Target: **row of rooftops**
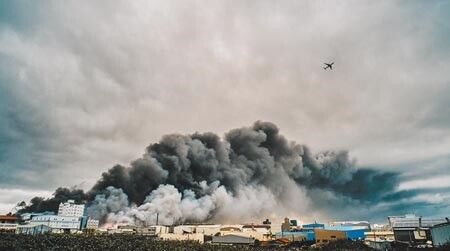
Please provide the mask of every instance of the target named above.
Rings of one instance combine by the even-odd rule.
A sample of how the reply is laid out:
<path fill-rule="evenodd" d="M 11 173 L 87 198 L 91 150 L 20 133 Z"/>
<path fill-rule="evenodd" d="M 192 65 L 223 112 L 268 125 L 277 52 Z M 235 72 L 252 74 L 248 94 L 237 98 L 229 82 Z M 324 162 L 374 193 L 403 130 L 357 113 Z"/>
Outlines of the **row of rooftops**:
<path fill-rule="evenodd" d="M 414 215 L 406 215 L 404 216 L 392 216 L 388 217 L 389 222 L 393 229 L 400 229 L 421 228 L 431 228 L 437 225 L 441 224 L 450 223 L 450 219 L 446 217 L 444 218 L 430 218 L 422 217 Z"/>

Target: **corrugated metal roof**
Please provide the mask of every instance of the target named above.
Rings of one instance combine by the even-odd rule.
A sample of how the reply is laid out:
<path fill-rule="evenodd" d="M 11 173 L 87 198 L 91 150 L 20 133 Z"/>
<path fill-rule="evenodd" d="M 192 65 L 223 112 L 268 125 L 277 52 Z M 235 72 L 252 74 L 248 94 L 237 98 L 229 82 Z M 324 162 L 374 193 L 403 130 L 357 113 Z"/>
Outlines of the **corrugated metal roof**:
<path fill-rule="evenodd" d="M 365 230 L 369 229 L 365 226 L 326 226 L 325 229 L 330 230 L 346 231 L 357 230 Z"/>
<path fill-rule="evenodd" d="M 418 217 L 416 218 L 405 218 L 399 219 L 394 223 L 393 228 L 416 228 L 421 227 L 430 228 L 436 225 L 447 222 L 444 218 L 431 219 L 423 218 L 422 219 L 420 224 L 419 219 Z"/>

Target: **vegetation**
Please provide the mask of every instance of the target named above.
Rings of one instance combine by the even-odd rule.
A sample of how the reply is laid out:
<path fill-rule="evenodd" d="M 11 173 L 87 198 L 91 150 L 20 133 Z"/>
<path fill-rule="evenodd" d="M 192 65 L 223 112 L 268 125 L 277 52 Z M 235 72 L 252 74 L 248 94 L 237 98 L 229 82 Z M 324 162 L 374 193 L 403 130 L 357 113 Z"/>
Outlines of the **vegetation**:
<path fill-rule="evenodd" d="M 211 250 L 224 251 L 258 251 L 281 250 L 298 250 L 321 251 L 372 251 L 376 250 L 367 246 L 361 241 L 339 240 L 318 246 L 293 245 L 280 247 L 272 246 L 265 247 L 259 246 L 249 246 L 245 245 L 241 246 L 201 244 L 197 242 L 187 241 L 162 241 L 150 236 L 140 235 L 112 234 L 97 235 L 79 234 L 53 234 L 31 235 L 8 233 L 0 233 L 0 250 L 9 251 L 40 251 L 75 250 L 79 251 L 88 250 L 112 250 L 116 251 L 129 250 L 144 250 L 163 251 L 167 250 L 174 251 L 207 251 Z M 447 246 L 430 250 L 440 251 L 449 250 L 450 245 Z"/>

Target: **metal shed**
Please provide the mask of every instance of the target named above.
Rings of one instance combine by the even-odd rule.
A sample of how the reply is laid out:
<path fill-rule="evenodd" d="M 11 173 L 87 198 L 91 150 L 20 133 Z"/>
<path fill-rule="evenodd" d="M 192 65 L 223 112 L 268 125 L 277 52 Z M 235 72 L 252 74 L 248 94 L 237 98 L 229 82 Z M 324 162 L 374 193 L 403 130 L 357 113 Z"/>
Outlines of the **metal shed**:
<path fill-rule="evenodd" d="M 254 244 L 255 242 L 255 238 L 236 235 L 230 234 L 231 235 L 217 236 L 213 236 L 212 241 L 212 243 L 219 244 Z"/>
<path fill-rule="evenodd" d="M 450 222 L 446 222 L 446 223 L 439 224 L 433 227 L 431 230 L 432 239 L 433 245 L 437 246 L 441 246 L 450 243 Z"/>

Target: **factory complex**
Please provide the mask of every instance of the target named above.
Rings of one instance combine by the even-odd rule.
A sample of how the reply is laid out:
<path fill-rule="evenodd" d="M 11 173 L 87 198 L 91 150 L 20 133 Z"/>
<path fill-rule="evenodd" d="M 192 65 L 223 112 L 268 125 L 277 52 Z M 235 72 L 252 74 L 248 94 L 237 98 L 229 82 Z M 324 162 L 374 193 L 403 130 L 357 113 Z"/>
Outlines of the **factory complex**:
<path fill-rule="evenodd" d="M 48 232 L 55 233 L 77 233 L 85 231 L 93 231 L 99 227 L 99 221 L 84 215 L 85 208 L 85 204 L 75 204 L 74 200 L 69 200 L 66 202 L 60 203 L 57 215 L 53 212 L 33 213 L 26 213 L 19 216 L 21 217 L 13 216 L 0 216 L 0 231 L 6 231 L 27 234 L 40 234 Z"/>
<path fill-rule="evenodd" d="M 391 250 L 396 245 L 407 245 L 411 247 L 437 247 L 449 244 L 450 240 L 450 220 L 446 218 L 427 218 L 414 215 L 392 216 L 387 217 L 387 223 L 383 225 L 371 224 L 367 221 L 341 221 L 322 223 L 298 224 L 297 220 L 286 218 L 280 223 L 273 223 L 268 219 L 261 223 L 227 224 L 194 224 L 172 225 L 135 226 L 126 223 L 107 228 L 99 227 L 99 220 L 91 218 L 85 214 L 85 204 L 76 204 L 72 199 L 59 205 L 58 213 L 49 212 L 39 213 L 26 213 L 18 216 L 6 215 L 0 216 L 0 231 L 34 235 L 48 233 L 85 234 L 130 234 L 151 236 L 156 239 L 165 240 L 195 241 L 201 243 L 232 245 L 262 245 L 281 246 L 296 243 L 306 243 L 310 245 L 320 245 L 339 240 L 357 240 L 364 241 L 368 246 L 380 250 Z"/>

